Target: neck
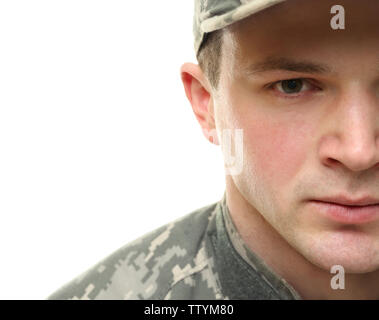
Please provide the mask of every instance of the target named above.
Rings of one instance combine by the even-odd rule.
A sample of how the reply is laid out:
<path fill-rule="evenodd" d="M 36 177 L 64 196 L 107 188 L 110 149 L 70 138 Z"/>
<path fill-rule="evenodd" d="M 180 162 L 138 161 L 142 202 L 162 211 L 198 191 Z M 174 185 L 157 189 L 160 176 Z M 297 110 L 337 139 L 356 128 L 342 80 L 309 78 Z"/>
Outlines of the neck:
<path fill-rule="evenodd" d="M 281 277 L 285 279 L 299 294 L 304 299 L 379 299 L 379 287 L 377 284 L 379 280 L 379 270 L 373 272 L 361 274 L 344 274 L 344 289 L 332 289 L 331 280 L 337 276 L 328 270 L 321 269 L 307 260 L 291 246 L 287 242 L 239 192 L 230 176 L 226 176 L 226 202 L 232 219 L 241 237 L 248 247 L 257 255 L 262 258 L 269 267 Z"/>

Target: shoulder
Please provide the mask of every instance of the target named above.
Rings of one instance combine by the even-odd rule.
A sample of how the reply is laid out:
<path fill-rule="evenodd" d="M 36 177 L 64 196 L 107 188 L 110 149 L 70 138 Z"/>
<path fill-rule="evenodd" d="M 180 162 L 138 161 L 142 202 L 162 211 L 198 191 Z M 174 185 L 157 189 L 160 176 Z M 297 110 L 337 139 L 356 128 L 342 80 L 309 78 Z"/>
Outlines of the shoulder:
<path fill-rule="evenodd" d="M 207 251 L 205 243 L 210 222 L 214 217 L 218 207 L 218 202 L 198 209 L 186 215 L 148 233 L 120 248 L 74 279 L 49 296 L 47 299 L 157 299 L 222 299 L 218 284 L 211 267 L 213 259 Z"/>

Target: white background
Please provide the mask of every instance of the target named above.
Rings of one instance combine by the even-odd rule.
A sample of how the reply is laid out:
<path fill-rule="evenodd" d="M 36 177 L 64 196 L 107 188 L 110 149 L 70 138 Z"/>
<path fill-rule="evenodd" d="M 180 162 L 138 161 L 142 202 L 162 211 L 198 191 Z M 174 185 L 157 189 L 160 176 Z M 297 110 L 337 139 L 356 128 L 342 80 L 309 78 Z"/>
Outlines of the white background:
<path fill-rule="evenodd" d="M 223 165 L 220 149 L 207 141 L 203 136 L 184 92 L 179 70 L 183 62 L 196 62 L 193 46 L 192 26 L 193 0 L 138 1 L 92 0 L 67 0 L 23 1 L 0 1 L 0 247 L 1 257 L 0 280 L 0 299 L 44 299 L 54 291 L 126 243 L 172 220 L 220 199 L 225 187 Z"/>

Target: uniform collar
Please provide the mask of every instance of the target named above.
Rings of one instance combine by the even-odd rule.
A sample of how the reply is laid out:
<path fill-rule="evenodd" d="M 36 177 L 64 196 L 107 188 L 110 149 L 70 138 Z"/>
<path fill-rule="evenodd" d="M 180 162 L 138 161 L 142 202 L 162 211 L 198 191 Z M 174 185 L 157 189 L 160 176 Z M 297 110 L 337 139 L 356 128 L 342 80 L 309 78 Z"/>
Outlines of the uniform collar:
<path fill-rule="evenodd" d="M 218 208 L 215 225 L 217 231 L 212 234 L 212 242 L 215 253 L 216 265 L 219 266 L 218 273 L 222 288 L 227 297 L 231 299 L 297 299 L 302 299 L 295 289 L 269 267 L 265 263 L 261 258 L 252 251 L 248 247 L 241 237 L 235 225 L 232 220 L 226 201 L 226 191 L 218 204 Z"/>

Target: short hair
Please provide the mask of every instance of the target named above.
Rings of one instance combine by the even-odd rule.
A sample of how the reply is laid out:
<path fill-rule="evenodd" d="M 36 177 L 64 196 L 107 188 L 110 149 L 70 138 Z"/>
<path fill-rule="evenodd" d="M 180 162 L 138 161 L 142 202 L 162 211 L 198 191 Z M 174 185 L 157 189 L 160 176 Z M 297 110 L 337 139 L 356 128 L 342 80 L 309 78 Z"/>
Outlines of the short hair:
<path fill-rule="evenodd" d="M 199 65 L 209 82 L 212 87 L 217 90 L 219 82 L 220 76 L 220 69 L 222 49 L 223 37 L 223 29 L 204 34 L 204 39 L 199 49 L 196 57 Z"/>

